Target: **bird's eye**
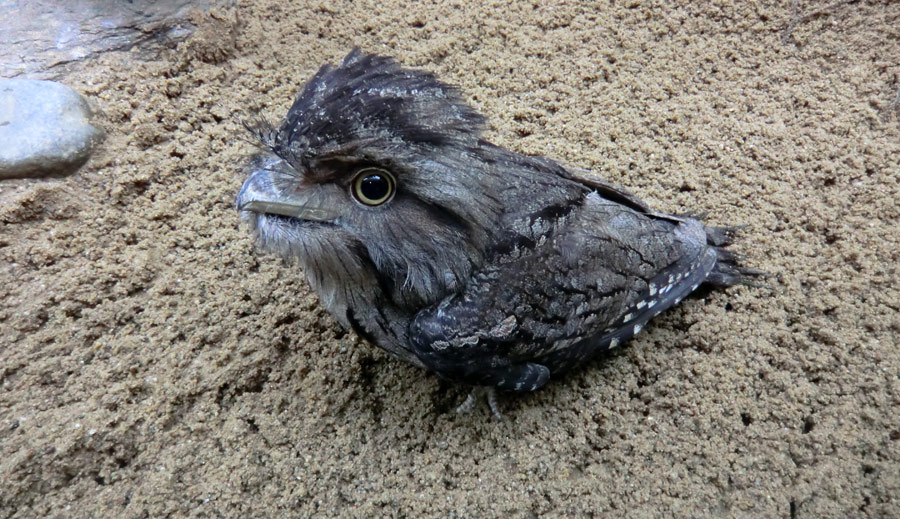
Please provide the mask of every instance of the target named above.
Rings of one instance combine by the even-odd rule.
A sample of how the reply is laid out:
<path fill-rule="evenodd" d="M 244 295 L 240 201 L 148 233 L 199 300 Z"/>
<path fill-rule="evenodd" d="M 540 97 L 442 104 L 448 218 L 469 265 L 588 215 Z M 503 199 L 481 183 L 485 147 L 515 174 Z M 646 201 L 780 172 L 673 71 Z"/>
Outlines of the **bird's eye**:
<path fill-rule="evenodd" d="M 368 206 L 378 206 L 390 200 L 395 191 L 395 180 L 391 173 L 385 170 L 376 168 L 366 168 L 359 171 L 352 182 L 351 187 L 351 192 L 355 199 L 361 203 Z"/>

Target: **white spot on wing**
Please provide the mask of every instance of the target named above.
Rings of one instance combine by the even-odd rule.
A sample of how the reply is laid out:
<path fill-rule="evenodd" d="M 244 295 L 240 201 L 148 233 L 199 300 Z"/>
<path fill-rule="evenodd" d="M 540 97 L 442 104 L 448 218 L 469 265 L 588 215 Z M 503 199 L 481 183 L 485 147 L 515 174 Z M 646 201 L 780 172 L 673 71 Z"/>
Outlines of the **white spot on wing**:
<path fill-rule="evenodd" d="M 615 348 L 619 345 L 619 340 L 618 338 L 614 338 L 610 341 L 609 346 L 610 349 Z"/>
<path fill-rule="evenodd" d="M 643 325 L 637 324 L 634 326 L 634 332 L 633 330 L 634 335 L 637 335 L 641 330 Z"/>
<path fill-rule="evenodd" d="M 489 333 L 491 336 L 502 339 L 509 336 L 514 331 L 517 326 L 517 322 L 514 315 L 511 315 L 506 318 L 494 326 Z"/>

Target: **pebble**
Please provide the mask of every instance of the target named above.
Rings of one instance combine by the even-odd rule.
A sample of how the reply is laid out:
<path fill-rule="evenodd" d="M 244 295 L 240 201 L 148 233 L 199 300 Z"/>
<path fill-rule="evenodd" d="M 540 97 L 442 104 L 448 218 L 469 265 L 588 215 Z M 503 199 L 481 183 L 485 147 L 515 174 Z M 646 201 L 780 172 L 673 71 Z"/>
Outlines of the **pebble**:
<path fill-rule="evenodd" d="M 91 110 L 84 98 L 67 86 L 51 81 L 9 79 L 0 81 L 0 179 L 8 178 L 70 175 L 88 160 L 92 146 L 101 138 L 102 133 L 90 123 Z"/>

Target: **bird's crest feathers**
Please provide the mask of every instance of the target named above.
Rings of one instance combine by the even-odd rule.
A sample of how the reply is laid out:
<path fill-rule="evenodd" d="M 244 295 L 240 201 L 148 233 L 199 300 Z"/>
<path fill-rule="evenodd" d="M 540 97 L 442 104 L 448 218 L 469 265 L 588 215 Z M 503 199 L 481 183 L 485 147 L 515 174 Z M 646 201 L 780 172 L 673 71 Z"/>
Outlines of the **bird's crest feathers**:
<path fill-rule="evenodd" d="M 388 144 L 439 146 L 446 144 L 474 144 L 479 139 L 484 127 L 484 117 L 461 99 L 456 89 L 437 80 L 434 75 L 426 71 L 403 68 L 392 58 L 363 53 L 355 48 L 336 66 L 324 64 L 298 95 L 281 125 L 276 129 L 262 119 L 247 126 L 261 144 L 302 172 L 310 168 L 311 162 L 325 157 L 350 153 L 361 147 L 375 143 Z"/>

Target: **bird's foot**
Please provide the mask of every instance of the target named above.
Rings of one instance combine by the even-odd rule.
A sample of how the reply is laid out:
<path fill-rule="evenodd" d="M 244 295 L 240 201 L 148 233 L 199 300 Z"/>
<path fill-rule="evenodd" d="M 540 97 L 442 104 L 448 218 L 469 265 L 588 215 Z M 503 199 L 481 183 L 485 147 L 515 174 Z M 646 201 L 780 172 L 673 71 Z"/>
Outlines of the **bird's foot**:
<path fill-rule="evenodd" d="M 458 414 L 468 414 L 474 409 L 480 397 L 486 397 L 487 402 L 491 412 L 492 418 L 497 421 L 501 421 L 503 417 L 499 410 L 497 399 L 497 393 L 496 388 L 487 386 L 475 386 L 469 393 L 465 401 L 455 409 Z"/>

